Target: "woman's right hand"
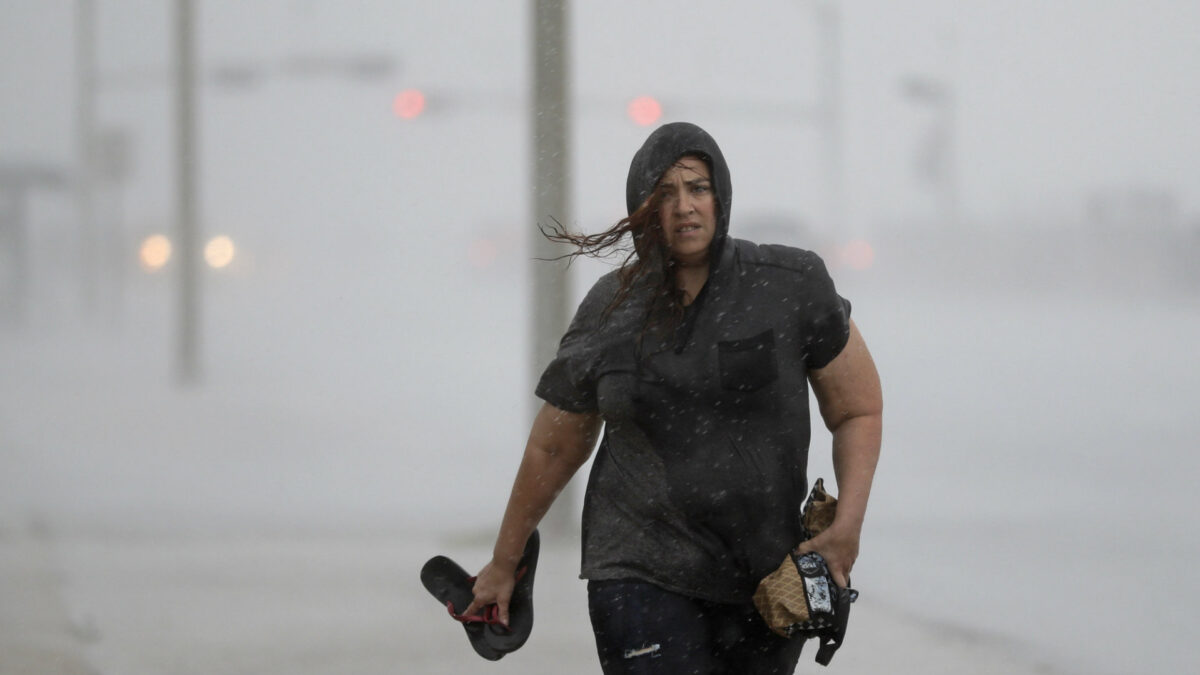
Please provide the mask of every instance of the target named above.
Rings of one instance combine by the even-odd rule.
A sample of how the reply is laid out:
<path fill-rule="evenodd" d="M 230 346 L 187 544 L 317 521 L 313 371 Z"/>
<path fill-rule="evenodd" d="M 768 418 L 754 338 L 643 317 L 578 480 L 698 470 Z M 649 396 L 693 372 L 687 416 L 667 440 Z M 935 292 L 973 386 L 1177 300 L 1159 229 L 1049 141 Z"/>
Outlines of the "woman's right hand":
<path fill-rule="evenodd" d="M 498 607 L 498 619 L 507 626 L 509 622 L 509 604 L 516 582 L 515 574 L 528 538 L 559 493 L 592 452 L 601 428 L 601 419 L 598 413 L 570 413 L 545 402 L 536 416 L 502 521 L 492 559 L 478 574 L 473 590 L 474 599 L 465 613 L 471 615 L 477 614 L 493 603 Z"/>
<path fill-rule="evenodd" d="M 509 605 L 516 582 L 515 575 L 515 569 L 499 563 L 494 559 L 481 569 L 477 575 L 475 584 L 473 588 L 474 599 L 462 615 L 475 615 L 480 613 L 489 605 L 495 604 L 498 608 L 498 618 L 506 628 L 509 624 Z"/>

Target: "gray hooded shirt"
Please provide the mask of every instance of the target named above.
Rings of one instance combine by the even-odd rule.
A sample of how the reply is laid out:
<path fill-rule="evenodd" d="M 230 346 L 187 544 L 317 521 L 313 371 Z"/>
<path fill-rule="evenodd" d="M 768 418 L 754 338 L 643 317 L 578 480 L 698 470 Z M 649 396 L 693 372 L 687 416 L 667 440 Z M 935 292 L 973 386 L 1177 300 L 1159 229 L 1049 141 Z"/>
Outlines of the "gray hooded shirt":
<path fill-rule="evenodd" d="M 838 295 L 821 259 L 811 252 L 783 246 L 759 245 L 727 237 L 732 190 L 727 166 L 715 141 L 698 126 L 675 122 L 656 129 L 632 160 L 626 200 L 631 213 L 651 194 L 663 173 L 682 155 L 698 155 L 708 163 L 719 208 L 707 282 L 671 335 L 643 330 L 653 282 L 639 284 L 624 302 L 605 315 L 620 286 L 616 271 L 604 275 L 587 294 L 536 388 L 539 398 L 569 412 L 600 412 L 606 425 L 586 490 L 583 523 L 582 577 L 590 579 L 639 579 L 694 598 L 733 603 L 748 602 L 759 580 L 771 572 L 800 540 L 799 513 L 807 491 L 806 465 L 810 433 L 807 374 L 836 358 L 848 340 L 850 304 Z"/>

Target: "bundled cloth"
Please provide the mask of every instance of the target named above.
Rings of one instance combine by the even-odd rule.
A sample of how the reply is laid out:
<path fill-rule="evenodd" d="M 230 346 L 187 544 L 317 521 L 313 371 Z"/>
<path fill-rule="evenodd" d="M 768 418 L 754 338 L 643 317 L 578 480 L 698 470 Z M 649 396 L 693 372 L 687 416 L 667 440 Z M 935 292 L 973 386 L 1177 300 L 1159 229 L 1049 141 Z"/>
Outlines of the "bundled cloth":
<path fill-rule="evenodd" d="M 784 637 L 801 639 L 818 638 L 819 646 L 815 661 L 827 666 L 844 639 L 851 603 L 858 598 L 857 590 L 836 586 L 823 557 L 814 551 L 800 556 L 792 551 L 783 561 L 778 568 L 761 581 L 754 595 L 754 604 L 771 630 Z M 826 529 L 833 522 L 836 511 L 836 500 L 825 491 L 822 479 L 817 479 L 802 512 L 803 541 L 810 539 Z"/>

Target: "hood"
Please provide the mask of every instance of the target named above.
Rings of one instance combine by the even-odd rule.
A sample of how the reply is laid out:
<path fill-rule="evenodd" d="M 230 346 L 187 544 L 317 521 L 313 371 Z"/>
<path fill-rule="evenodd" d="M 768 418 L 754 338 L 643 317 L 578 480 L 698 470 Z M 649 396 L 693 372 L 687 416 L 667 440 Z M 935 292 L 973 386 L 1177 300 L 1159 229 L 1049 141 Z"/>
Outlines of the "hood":
<path fill-rule="evenodd" d="M 732 193 L 729 169 L 715 140 L 703 129 L 691 123 L 676 122 L 661 126 L 651 134 L 632 159 L 627 181 L 627 209 L 631 215 L 653 192 L 661 176 L 676 160 L 685 155 L 694 154 L 703 158 L 708 165 L 718 204 L 718 216 L 709 259 L 718 260 L 728 232 Z"/>

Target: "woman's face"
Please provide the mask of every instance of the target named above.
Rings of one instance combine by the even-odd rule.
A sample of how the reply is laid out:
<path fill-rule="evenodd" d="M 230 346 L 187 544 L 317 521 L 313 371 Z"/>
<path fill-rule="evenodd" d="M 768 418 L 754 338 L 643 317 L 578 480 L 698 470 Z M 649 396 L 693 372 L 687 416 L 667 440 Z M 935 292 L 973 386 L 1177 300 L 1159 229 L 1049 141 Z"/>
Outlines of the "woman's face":
<path fill-rule="evenodd" d="M 677 262 L 687 265 L 701 264 L 708 260 L 708 252 L 716 231 L 716 204 L 708 166 L 703 160 L 692 156 L 686 156 L 681 158 L 664 173 L 657 186 L 659 221 L 668 250 Z"/>

